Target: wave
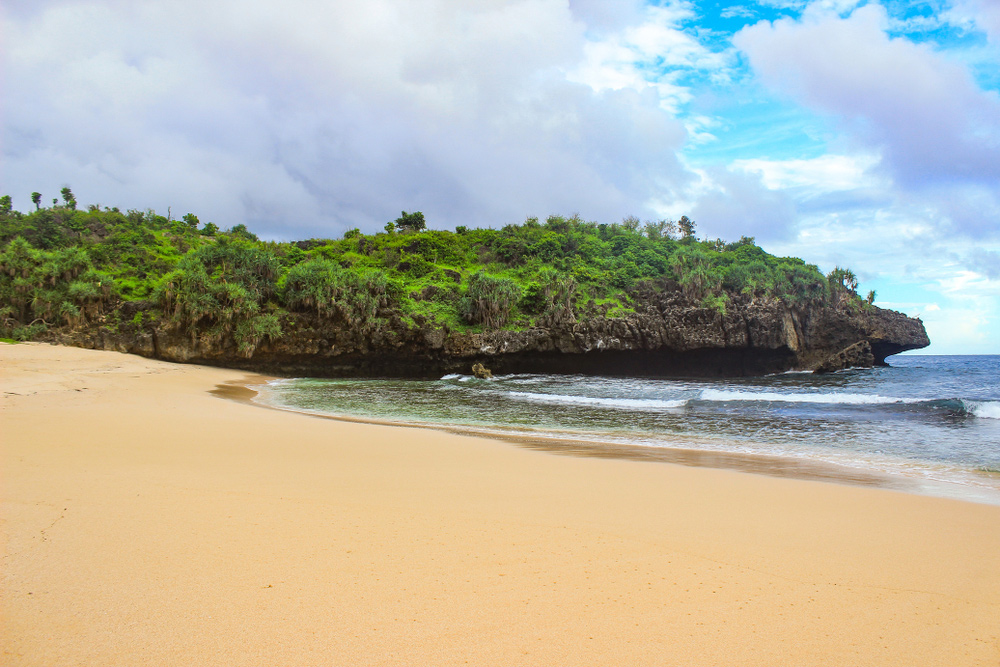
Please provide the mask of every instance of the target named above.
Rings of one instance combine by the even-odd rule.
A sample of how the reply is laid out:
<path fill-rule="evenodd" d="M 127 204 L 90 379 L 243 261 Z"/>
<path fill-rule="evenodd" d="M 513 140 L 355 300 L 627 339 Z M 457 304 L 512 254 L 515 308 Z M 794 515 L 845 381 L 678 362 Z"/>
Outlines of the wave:
<path fill-rule="evenodd" d="M 495 375 L 494 379 L 512 384 L 543 384 L 552 380 L 552 376 L 532 374 L 507 374 L 503 375 Z"/>
<path fill-rule="evenodd" d="M 706 389 L 701 391 L 700 400 L 710 402 L 777 402 L 823 404 L 869 405 L 920 403 L 924 400 L 890 397 L 873 394 L 841 393 L 794 393 L 756 392 Z"/>
<path fill-rule="evenodd" d="M 684 407 L 688 401 L 683 399 L 675 400 L 608 398 L 525 392 L 510 392 L 507 396 L 517 399 L 540 403 L 567 405 L 578 405 L 609 408 L 621 408 L 645 411 L 656 411 Z"/>
<path fill-rule="evenodd" d="M 892 397 L 874 394 L 819 392 L 807 393 L 750 392 L 746 391 L 705 389 L 700 393 L 699 400 L 709 402 L 775 402 L 838 405 L 871 406 L 876 405 L 907 405 L 948 411 L 954 414 L 990 419 L 1000 419 L 1000 401 L 958 399 L 954 398 L 942 399 L 927 399 Z"/>
<path fill-rule="evenodd" d="M 961 400 L 962 407 L 967 414 L 980 418 L 993 419 L 1000 419 L 1000 401 L 983 401 Z"/>
<path fill-rule="evenodd" d="M 504 375 L 495 375 L 490 379 L 513 385 L 532 385 L 543 384 L 551 380 L 550 376 L 533 375 L 525 374 L 508 374 Z M 441 376 L 438 381 L 456 381 L 463 382 L 476 378 L 472 375 L 457 373 L 452 373 Z"/>
<path fill-rule="evenodd" d="M 438 381 L 450 381 L 467 382 L 476 378 L 472 375 L 459 374 L 447 374 L 441 377 Z M 493 377 L 488 380 L 496 380 L 501 378 Z"/>

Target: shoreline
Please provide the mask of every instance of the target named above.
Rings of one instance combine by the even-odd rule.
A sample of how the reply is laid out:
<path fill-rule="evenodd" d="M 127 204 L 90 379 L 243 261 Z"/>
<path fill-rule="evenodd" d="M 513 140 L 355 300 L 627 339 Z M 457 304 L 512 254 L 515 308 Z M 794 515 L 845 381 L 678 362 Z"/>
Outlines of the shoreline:
<path fill-rule="evenodd" d="M 847 665 L 996 665 L 1000 658 L 1000 571 L 1000 507 L 887 490 L 670 464 L 651 466 L 632 460 L 558 456 L 485 438 L 429 430 L 318 419 L 220 398 L 212 390 L 247 379 L 243 372 L 159 362 L 116 353 L 41 345 L 0 345 L 0 520 L 3 537 L 0 625 L 4 665 L 462 665 Z"/>
<path fill-rule="evenodd" d="M 860 486 L 915 492 L 915 485 L 905 479 L 821 461 L 773 455 L 674 446 L 659 447 L 555 436 L 535 436 L 522 433 L 509 433 L 484 427 L 464 426 L 455 424 L 399 421 L 305 410 L 253 400 L 261 394 L 253 386 L 263 386 L 255 379 L 219 386 L 210 392 L 219 397 L 244 402 L 258 407 L 342 422 L 401 428 L 424 429 L 468 437 L 491 439 L 538 451 L 561 455 L 672 464 L 742 472 L 785 478 L 820 481 Z"/>
<path fill-rule="evenodd" d="M 922 475 L 918 472 L 878 468 L 863 463 L 837 462 L 810 457 L 728 450 L 713 447 L 711 442 L 705 448 L 672 444 L 665 446 L 636 444 L 559 435 L 559 431 L 551 431 L 552 435 L 517 432 L 483 426 L 399 420 L 330 413 L 286 406 L 256 399 L 263 393 L 254 387 L 266 388 L 271 381 L 293 379 L 254 375 L 239 382 L 217 388 L 211 392 L 220 397 L 243 401 L 256 406 L 305 416 L 359 424 L 422 429 L 478 438 L 487 438 L 550 454 L 671 464 L 735 471 L 769 476 L 892 490 L 918 495 L 1000 506 L 1000 484 L 965 482 Z M 982 474 L 984 482 L 989 474 L 973 469 L 948 468 L 968 475 Z M 678 436 L 678 440 L 695 440 Z"/>

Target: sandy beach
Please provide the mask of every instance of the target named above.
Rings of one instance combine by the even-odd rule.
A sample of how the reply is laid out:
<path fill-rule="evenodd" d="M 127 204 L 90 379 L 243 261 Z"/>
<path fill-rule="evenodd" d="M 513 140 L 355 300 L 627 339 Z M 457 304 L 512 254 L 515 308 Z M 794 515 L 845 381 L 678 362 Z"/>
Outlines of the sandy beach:
<path fill-rule="evenodd" d="M 0 632 L 3 665 L 837 665 L 1000 665 L 1000 507 L 838 484 L 640 461 L 561 456 L 497 441 L 427 430 L 342 422 L 263 408 L 210 393 L 219 385 L 246 380 L 242 372 L 165 363 L 114 353 L 32 344 L 0 345 L 0 515 L 3 544 Z"/>

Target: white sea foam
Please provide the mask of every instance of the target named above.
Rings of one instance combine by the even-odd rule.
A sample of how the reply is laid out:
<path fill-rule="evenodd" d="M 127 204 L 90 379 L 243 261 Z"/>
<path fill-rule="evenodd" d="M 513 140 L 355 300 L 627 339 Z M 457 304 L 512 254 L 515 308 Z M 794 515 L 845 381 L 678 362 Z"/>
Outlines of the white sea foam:
<path fill-rule="evenodd" d="M 439 379 L 442 380 L 451 380 L 458 379 L 462 377 L 464 377 L 460 374 L 446 374 Z"/>
<path fill-rule="evenodd" d="M 656 411 L 683 407 L 687 404 L 687 400 L 628 399 L 624 398 L 609 398 L 537 393 L 529 392 L 511 392 L 507 395 L 516 399 L 549 404 L 578 405 L 611 408 L 621 408 L 645 411 Z"/>
<path fill-rule="evenodd" d="M 969 401 L 963 400 L 962 402 L 967 412 L 970 414 L 980 418 L 995 419 L 1000 419 L 1000 402 L 994 401 Z"/>
<path fill-rule="evenodd" d="M 777 402 L 823 404 L 867 405 L 913 403 L 920 401 L 916 399 L 908 399 L 869 394 L 843 393 L 796 393 L 756 392 L 706 389 L 701 392 L 700 399 L 704 401 L 719 402 Z"/>
<path fill-rule="evenodd" d="M 494 379 L 512 384 L 523 385 L 533 385 L 542 384 L 550 381 L 549 376 L 518 374 L 510 374 L 508 375 L 502 375 L 494 376 Z"/>

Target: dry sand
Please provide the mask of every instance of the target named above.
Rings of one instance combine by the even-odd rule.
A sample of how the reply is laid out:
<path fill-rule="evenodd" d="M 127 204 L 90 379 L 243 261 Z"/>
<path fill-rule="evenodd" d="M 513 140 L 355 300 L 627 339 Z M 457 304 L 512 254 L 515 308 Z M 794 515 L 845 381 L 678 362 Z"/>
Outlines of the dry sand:
<path fill-rule="evenodd" d="M 217 384 L 241 379 L 239 372 L 167 364 L 119 354 L 49 346 L 0 344 L 0 448 L 3 552 L 0 642 L 4 665 L 805 665 L 1000 665 L 1000 507 L 825 483 L 659 463 L 557 456 L 500 442 L 423 430 L 339 422 L 261 408 L 209 394 Z"/>

